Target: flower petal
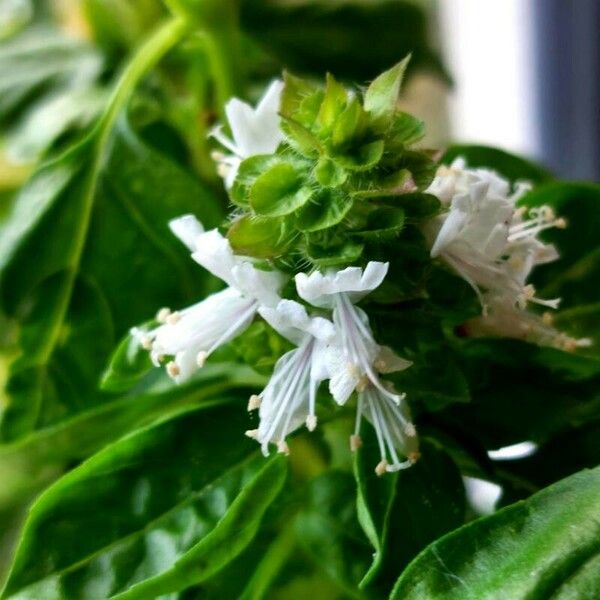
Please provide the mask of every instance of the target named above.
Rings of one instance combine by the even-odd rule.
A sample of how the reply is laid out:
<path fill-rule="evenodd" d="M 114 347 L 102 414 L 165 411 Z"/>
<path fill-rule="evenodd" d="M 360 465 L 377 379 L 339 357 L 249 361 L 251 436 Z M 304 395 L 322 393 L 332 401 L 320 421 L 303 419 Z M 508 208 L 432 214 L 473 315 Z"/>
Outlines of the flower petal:
<path fill-rule="evenodd" d="M 188 214 L 169 221 L 169 227 L 175 236 L 176 236 L 193 252 L 195 251 L 197 238 L 204 233 L 204 229 L 202 225 L 194 215 Z"/>

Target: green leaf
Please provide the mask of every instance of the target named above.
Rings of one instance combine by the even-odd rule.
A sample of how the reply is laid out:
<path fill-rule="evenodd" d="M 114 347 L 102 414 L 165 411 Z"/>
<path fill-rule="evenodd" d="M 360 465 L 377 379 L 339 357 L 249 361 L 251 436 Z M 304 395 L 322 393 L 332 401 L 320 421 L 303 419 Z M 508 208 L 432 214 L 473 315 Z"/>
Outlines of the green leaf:
<path fill-rule="evenodd" d="M 319 268 L 336 267 L 346 266 L 356 262 L 362 254 L 364 248 L 364 244 L 349 241 L 323 245 L 319 243 L 309 242 L 307 250 L 309 259 Z"/>
<path fill-rule="evenodd" d="M 447 149 L 442 159 L 443 164 L 450 164 L 456 157 L 465 157 L 468 167 L 482 167 L 495 170 L 513 183 L 520 180 L 528 181 L 534 184 L 540 184 L 552 181 L 555 177 L 543 167 L 526 159 L 497 148 L 478 145 L 454 145 Z"/>
<path fill-rule="evenodd" d="M 373 209 L 369 214 L 365 226 L 359 231 L 353 232 L 353 234 L 365 239 L 381 241 L 396 237 L 400 233 L 404 227 L 405 221 L 405 213 L 402 208 L 386 207 Z"/>
<path fill-rule="evenodd" d="M 241 408 L 217 408 L 210 412 L 184 413 L 173 419 L 135 433 L 108 447 L 57 482 L 39 498 L 31 509 L 2 598 L 63 598 L 67 597 L 148 598 L 179 591 L 210 577 L 240 553 L 255 535 L 263 514 L 280 490 L 287 472 L 284 459 L 266 460 L 252 451 L 256 448 L 241 435 L 248 417 Z"/>
<path fill-rule="evenodd" d="M 103 391 L 120 393 L 130 389 L 145 375 L 153 368 L 148 351 L 142 347 L 138 340 L 130 332 L 120 342 L 110 358 L 110 361 L 100 381 L 100 386 Z"/>
<path fill-rule="evenodd" d="M 246 214 L 233 222 L 228 231 L 227 236 L 234 250 L 237 254 L 262 258 L 274 258 L 285 252 L 292 239 L 292 233 L 287 222 L 283 219 L 254 217 Z"/>
<path fill-rule="evenodd" d="M 381 74 L 370 84 L 365 93 L 364 100 L 364 108 L 377 119 L 389 119 L 394 114 L 399 95 L 400 89 L 405 72 L 411 56 L 409 55 L 390 69 Z"/>
<path fill-rule="evenodd" d="M 366 115 L 357 97 L 354 97 L 343 110 L 336 116 L 331 137 L 332 144 L 335 150 L 339 152 L 345 150 L 350 152 L 354 148 L 348 148 L 351 142 L 360 143 L 360 139 L 364 132 L 366 124 Z"/>
<path fill-rule="evenodd" d="M 420 119 L 404 112 L 396 112 L 393 117 L 392 125 L 390 129 L 387 133 L 386 145 L 388 149 L 400 149 L 405 146 L 408 146 L 417 142 L 425 136 L 426 124 Z"/>
<path fill-rule="evenodd" d="M 116 118 L 140 76 L 185 33 L 185 23 L 170 21 L 153 35 L 125 71 L 105 115 L 92 133 L 83 141 L 53 161 L 41 166 L 21 191 L 0 227 L 0 308 L 20 326 L 19 355 L 12 365 L 6 389 L 7 399 L 0 426 L 0 438 L 12 440 L 102 402 L 105 398 L 97 392 L 98 377 L 114 344 L 133 324 L 147 319 L 150 299 L 159 306 L 169 302 L 186 303 L 207 289 L 208 280 L 199 276 L 185 248 L 168 232 L 167 220 L 183 213 L 194 212 L 209 225 L 220 219 L 221 209 L 209 191 L 159 153 L 143 144 L 124 121 L 116 126 Z"/>
<path fill-rule="evenodd" d="M 320 158 L 315 167 L 314 174 L 315 178 L 320 185 L 326 187 L 337 187 L 342 185 L 346 180 L 348 175 L 347 172 L 328 157 L 324 156 Z"/>
<path fill-rule="evenodd" d="M 391 600 L 420 600 L 424 598 L 450 600 L 551 598 L 593 598 L 587 592 L 600 589 L 600 571 L 596 568 L 600 554 L 598 530 L 598 506 L 600 502 L 600 468 L 576 474 L 536 494 L 526 501 L 514 504 L 492 515 L 469 524 L 435 542 L 416 558 L 401 575 L 391 596 Z"/>
<path fill-rule="evenodd" d="M 281 127 L 282 131 L 286 134 L 287 141 L 291 147 L 304 156 L 309 157 L 314 157 L 318 155 L 321 150 L 321 144 L 315 135 L 307 128 L 298 122 L 288 117 L 282 116 Z"/>
<path fill-rule="evenodd" d="M 280 163 L 271 167 L 257 178 L 250 190 L 250 205 L 257 214 L 261 216 L 276 217 L 288 215 L 308 202 L 314 192 L 306 184 L 298 171 L 290 163 Z"/>
<path fill-rule="evenodd" d="M 321 130 L 329 131 L 333 126 L 344 110 L 348 99 L 348 93 L 344 86 L 335 80 L 335 78 L 329 73 L 326 74 L 326 86 L 323 99 L 317 117 L 316 122 Z"/>
<path fill-rule="evenodd" d="M 98 133 L 56 160 L 42 167 L 22 190 L 8 219 L 0 225 L 0 270 L 3 310 L 19 319 L 22 328 L 20 342 L 22 355 L 13 363 L 7 389 L 9 403 L 3 414 L 0 432 L 5 439 L 12 439 L 102 401 L 96 390 L 99 376 L 117 338 L 133 324 L 147 319 L 154 306 L 188 303 L 207 289 L 208 279 L 202 276 L 184 248 L 167 227 L 168 220 L 185 213 L 195 212 L 208 226 L 216 224 L 221 212 L 214 198 L 190 176 L 154 150 L 144 145 L 124 122 L 100 148 Z"/>
<path fill-rule="evenodd" d="M 340 223 L 345 217 L 352 207 L 353 203 L 352 199 L 347 194 L 340 190 L 332 189 L 324 189 L 315 194 L 313 199 L 298 211 L 296 223 L 299 230 L 306 232 L 313 232 L 323 230 L 334 226 Z"/>
<path fill-rule="evenodd" d="M 176 387 L 162 371 L 156 369 L 130 394 L 117 397 L 47 428 L 41 429 L 20 440 L 0 447 L 0 478 L 4 484 L 0 487 L 0 510 L 27 500 L 59 476 L 66 467 L 86 458 L 107 444 L 135 429 L 190 407 L 214 405 L 218 396 L 220 402 L 239 401 L 239 397 L 230 395 L 236 390 L 250 391 L 264 386 L 265 380 L 248 367 L 242 368 L 231 363 L 206 364 L 190 384 Z"/>
<path fill-rule="evenodd" d="M 376 166 L 382 158 L 385 147 L 384 140 L 376 140 L 376 141 L 361 145 L 347 154 L 335 155 L 333 158 L 340 166 L 351 171 L 366 171 Z"/>
<path fill-rule="evenodd" d="M 304 121 L 299 119 L 297 114 L 302 104 L 307 98 L 312 97 L 315 93 L 319 91 L 317 86 L 306 80 L 295 76 L 284 70 L 283 78 L 284 82 L 284 87 L 281 96 L 280 111 L 283 116 L 294 119 L 305 125 Z M 316 117 L 316 110 L 313 116 Z"/>
<path fill-rule="evenodd" d="M 358 518 L 374 550 L 373 562 L 361 583 L 361 587 L 375 590 L 378 597 L 384 597 L 390 590 L 397 576 L 411 559 L 429 543 L 445 533 L 463 524 L 465 515 L 465 495 L 461 477 L 456 465 L 446 454 L 427 443 L 423 444 L 421 459 L 409 469 L 379 477 L 374 473 L 374 467 L 379 461 L 378 447 L 372 431 L 366 437 L 363 432 L 363 446 L 356 454 L 354 469 L 358 487 Z"/>
<path fill-rule="evenodd" d="M 251 187 L 259 176 L 273 166 L 281 162 L 280 156 L 274 155 L 255 155 L 243 160 L 240 165 L 230 192 L 231 200 L 237 205 L 244 208 L 248 208 L 250 200 L 249 196 Z"/>

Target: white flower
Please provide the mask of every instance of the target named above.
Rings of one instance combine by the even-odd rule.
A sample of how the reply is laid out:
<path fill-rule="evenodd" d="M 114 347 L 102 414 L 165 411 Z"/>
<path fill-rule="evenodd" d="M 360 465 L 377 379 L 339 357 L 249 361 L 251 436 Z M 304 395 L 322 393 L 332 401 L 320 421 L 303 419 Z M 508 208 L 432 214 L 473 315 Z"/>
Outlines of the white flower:
<path fill-rule="evenodd" d="M 233 184 L 241 161 L 255 155 L 274 153 L 284 138 L 280 128 L 279 108 L 283 82 L 275 79 L 271 84 L 255 108 L 236 98 L 229 100 L 225 107 L 226 114 L 233 139 L 228 138 L 223 132 L 222 126 L 216 127 L 210 134 L 232 154 L 227 155 L 216 151 L 212 156 L 219 162 L 219 173 L 225 180 L 226 187 L 230 188 Z"/>
<path fill-rule="evenodd" d="M 402 396 L 388 390 L 379 379 L 378 373 L 389 373 L 407 368 L 411 363 L 395 355 L 389 348 L 380 346 L 374 340 L 366 313 L 353 304 L 380 285 L 387 274 L 389 263 L 369 262 L 364 270 L 358 267 L 349 267 L 341 271 L 324 274 L 316 271 L 309 275 L 302 273 L 296 275 L 296 285 L 299 295 L 308 302 L 319 307 L 333 308 L 333 320 L 336 330 L 336 337 L 327 350 L 327 362 L 330 375 L 329 390 L 338 404 L 344 404 L 355 389 L 362 390 L 370 383 L 383 394 L 397 403 L 401 402 Z"/>
<path fill-rule="evenodd" d="M 258 441 L 262 447 L 263 454 L 267 455 L 269 442 L 277 444 L 279 452 L 288 453 L 286 437 L 304 422 L 310 431 L 315 429 L 317 422 L 315 408 L 317 387 L 327 376 L 324 360 L 325 346 L 336 335 L 332 322 L 320 317 L 309 317 L 304 307 L 298 303 L 290 300 L 281 300 L 275 308 L 261 307 L 258 312 L 276 330 L 299 347 L 282 356 L 276 363 L 272 377 L 263 391 L 259 395 L 250 397 L 248 409 L 252 410 L 259 407 L 260 422 L 258 429 L 249 431 L 247 435 Z"/>
<path fill-rule="evenodd" d="M 354 434 L 351 439 L 351 448 L 354 452 L 361 446 L 360 429 L 362 417 L 366 418 L 374 427 L 379 448 L 381 459 L 374 471 L 381 476 L 386 472 L 393 472 L 409 467 L 417 461 L 419 457 L 417 432 L 411 420 L 406 402 L 402 401 L 399 405 L 392 401 L 388 395 L 382 393 L 381 390 L 369 383 L 358 395 L 358 400 L 355 429 Z M 400 456 L 406 457 L 401 461 Z"/>
<path fill-rule="evenodd" d="M 593 343 L 590 338 L 574 338 L 558 330 L 554 327 L 551 313 L 545 313 L 541 316 L 515 307 L 508 298 L 498 297 L 492 297 L 489 301 L 489 309 L 487 314 L 469 320 L 463 324 L 463 332 L 469 337 L 501 337 L 517 339 L 570 352 L 579 348 L 588 347 Z"/>
<path fill-rule="evenodd" d="M 192 252 L 193 259 L 230 286 L 181 311 L 172 312 L 168 309 L 160 309 L 156 319 L 162 324 L 149 332 L 134 328 L 131 332 L 150 353 L 155 365 L 159 365 L 167 355 L 174 358 L 166 364 L 167 373 L 178 383 L 186 380 L 200 367 L 211 353 L 243 332 L 250 325 L 260 305 L 273 306 L 279 301 L 279 291 L 285 279 L 280 272 L 260 270 L 244 258 L 235 256 L 227 240 L 216 230 L 204 232 L 201 224 L 190 214 L 169 222 L 171 230 Z"/>
<path fill-rule="evenodd" d="M 552 245 L 543 244 L 536 236 L 544 229 L 565 226 L 564 220 L 556 218 L 549 207 L 534 208 L 529 211 L 530 219 L 524 219 L 527 210 L 516 208 L 516 202 L 529 187 L 522 185 L 518 186 L 515 192 L 511 193 L 510 183 L 491 171 L 484 169 L 466 169 L 463 159 L 458 159 L 449 167 L 441 166 L 434 180 L 427 191 L 438 196 L 447 211 L 427 224 L 424 230 L 431 244 L 431 257 L 439 256 L 467 281 L 476 292 L 486 312 L 488 294 L 484 296 L 485 291 L 508 299 L 515 305 L 524 308 L 528 301 L 556 308 L 559 300 L 542 300 L 536 297 L 534 287 L 526 285 L 526 280 L 534 266 L 556 259 L 558 254 Z"/>

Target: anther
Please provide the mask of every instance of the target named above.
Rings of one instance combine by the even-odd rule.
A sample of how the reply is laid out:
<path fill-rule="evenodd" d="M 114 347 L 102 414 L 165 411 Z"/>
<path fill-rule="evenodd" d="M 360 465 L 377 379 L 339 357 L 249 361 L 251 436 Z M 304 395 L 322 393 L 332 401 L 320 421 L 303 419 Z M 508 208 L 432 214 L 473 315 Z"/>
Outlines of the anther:
<path fill-rule="evenodd" d="M 170 362 L 166 364 L 166 370 L 168 374 L 171 378 L 176 378 L 180 373 L 180 369 L 178 365 L 173 361 Z"/>
<path fill-rule="evenodd" d="M 208 352 L 204 351 L 199 351 L 196 357 L 196 363 L 199 368 L 203 367 L 208 356 Z"/>
<path fill-rule="evenodd" d="M 246 429 L 245 434 L 248 438 L 255 439 L 256 439 L 258 435 L 258 429 L 253 429 L 255 430 L 247 430 Z"/>
<path fill-rule="evenodd" d="M 544 324 L 548 325 L 552 325 L 554 321 L 554 317 L 553 314 L 548 311 L 547 311 L 542 314 L 542 320 Z"/>
<path fill-rule="evenodd" d="M 377 465 L 375 469 L 375 472 L 377 476 L 381 476 L 385 474 L 387 470 L 388 464 L 386 460 L 381 460 Z"/>
<path fill-rule="evenodd" d="M 181 319 L 181 315 L 178 311 L 174 311 L 166 316 L 165 322 L 170 325 L 174 325 L 175 324 Z"/>
<path fill-rule="evenodd" d="M 409 422 L 404 426 L 404 430 L 405 434 L 409 437 L 415 437 L 417 434 L 414 424 Z"/>
<path fill-rule="evenodd" d="M 306 419 L 306 425 L 307 429 L 311 432 L 314 431 L 317 425 L 317 419 L 316 415 L 308 415 Z"/>
<path fill-rule="evenodd" d="M 152 348 L 152 340 L 149 336 L 145 335 L 140 338 L 140 343 L 142 347 L 146 350 L 151 350 Z"/>
<path fill-rule="evenodd" d="M 166 323 L 167 319 L 171 313 L 170 309 L 166 307 L 162 307 L 157 313 L 155 319 L 160 323 Z"/>
<path fill-rule="evenodd" d="M 350 436 L 350 450 L 353 452 L 357 451 L 362 445 L 362 440 L 360 436 L 356 434 L 354 434 Z"/>
<path fill-rule="evenodd" d="M 412 464 L 416 463 L 419 459 L 421 455 L 420 456 L 420 452 L 416 451 L 415 451 L 408 453 L 408 459 Z"/>
<path fill-rule="evenodd" d="M 255 410 L 259 408 L 261 404 L 261 400 L 260 396 L 254 394 L 250 396 L 248 403 L 247 409 L 249 412 Z"/>
<path fill-rule="evenodd" d="M 286 455 L 289 455 L 289 449 L 288 445 L 285 440 L 280 440 L 277 444 L 277 449 L 278 453 Z"/>

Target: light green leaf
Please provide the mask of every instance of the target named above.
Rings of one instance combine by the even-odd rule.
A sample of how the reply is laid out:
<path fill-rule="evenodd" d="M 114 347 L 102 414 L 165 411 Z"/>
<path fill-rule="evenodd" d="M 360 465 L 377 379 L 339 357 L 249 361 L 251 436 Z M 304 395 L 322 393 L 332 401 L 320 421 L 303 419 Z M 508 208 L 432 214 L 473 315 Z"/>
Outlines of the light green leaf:
<path fill-rule="evenodd" d="M 285 478 L 286 464 L 284 459 L 267 460 L 255 454 L 255 446 L 241 435 L 248 419 L 242 406 L 238 408 L 216 408 L 209 412 L 183 413 L 175 418 L 135 433 L 108 447 L 57 482 L 40 497 L 31 509 L 2 598 L 60 599 L 89 597 L 143 599 L 179 591 L 212 576 L 242 551 L 255 535 L 262 516 L 281 488 Z"/>
<path fill-rule="evenodd" d="M 600 468 L 588 471 L 583 471 L 545 489 L 525 501 L 514 504 L 493 515 L 473 522 L 433 543 L 412 562 L 400 577 L 391 596 L 391 600 L 479 600 L 483 598 L 487 600 L 524 600 L 532 598 L 593 598 L 586 593 L 600 589 L 600 571 L 596 568 L 600 554 L 598 510 L 600 503 Z"/>
<path fill-rule="evenodd" d="M 293 233 L 285 220 L 276 218 L 263 218 L 246 215 L 233 222 L 228 231 L 227 236 L 235 252 L 241 255 L 253 256 L 259 258 L 273 258 L 282 254 L 289 244 Z"/>
<path fill-rule="evenodd" d="M 372 114 L 376 119 L 384 118 L 388 119 L 394 114 L 403 78 L 411 56 L 409 55 L 400 62 L 390 69 L 378 76 L 369 86 L 366 91 L 364 99 L 364 104 L 365 110 Z"/>

